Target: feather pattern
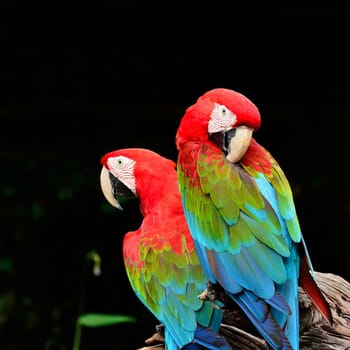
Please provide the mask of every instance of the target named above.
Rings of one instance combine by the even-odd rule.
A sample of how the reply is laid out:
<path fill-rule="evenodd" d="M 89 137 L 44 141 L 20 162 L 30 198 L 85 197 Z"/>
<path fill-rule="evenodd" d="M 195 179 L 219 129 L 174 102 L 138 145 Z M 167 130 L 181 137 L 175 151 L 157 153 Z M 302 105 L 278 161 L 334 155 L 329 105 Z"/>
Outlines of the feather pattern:
<path fill-rule="evenodd" d="M 195 349 L 222 349 L 229 350 L 230 346 L 218 333 L 222 318 L 222 310 L 209 303 L 200 300 L 198 296 L 206 287 L 207 278 L 200 264 L 193 240 L 187 226 L 182 207 L 178 189 L 175 163 L 151 151 L 143 149 L 124 149 L 112 152 L 103 158 L 103 165 L 108 168 L 109 158 L 125 161 L 126 157 L 132 159 L 135 165 L 132 175 L 135 177 L 136 191 L 143 217 L 140 227 L 135 231 L 130 231 L 124 236 L 123 245 L 123 256 L 126 272 L 132 288 L 140 300 L 164 326 L 165 345 L 167 350 L 180 350 L 187 344 L 193 344 Z M 112 164 L 121 164 L 117 160 Z"/>
<path fill-rule="evenodd" d="M 288 206 L 293 206 L 291 192 L 288 188 L 288 182 L 282 183 L 281 169 L 273 170 L 273 166 L 278 167 L 277 163 L 261 148 L 263 159 L 271 159 L 260 167 L 265 172 L 259 172 L 252 166 L 249 173 L 244 166 L 249 163 L 249 149 L 245 157 L 245 164 L 232 164 L 228 162 L 223 154 L 216 149 L 204 144 L 198 152 L 198 187 L 193 187 L 182 171 L 181 162 L 178 168 L 180 190 L 187 219 L 193 238 L 201 246 L 199 256 L 212 282 L 220 284 L 245 311 L 260 332 L 276 350 L 289 343 L 283 330 L 287 321 L 294 322 L 298 307 L 297 288 L 298 282 L 299 260 L 295 252 L 297 248 L 295 244 L 300 240 L 301 232 L 297 221 L 292 226 L 292 233 L 288 231 L 287 220 L 297 220 L 296 215 L 295 210 L 287 210 Z M 288 325 L 288 331 L 295 334 L 289 338 L 299 339 L 297 325 Z M 275 173 L 279 175 L 277 181 L 279 193 L 273 186 Z M 257 299 L 247 298 L 246 290 L 252 292 Z M 220 166 L 220 171 L 215 172 L 208 169 Z M 280 304 L 274 303 L 278 296 Z M 254 151 L 257 163 L 257 150 Z M 294 274 L 288 273 L 293 268 Z"/>
<path fill-rule="evenodd" d="M 306 264 L 312 269 L 302 235 L 294 204 L 292 191 L 286 176 L 273 156 L 253 138 L 245 139 L 251 135 L 250 130 L 257 130 L 260 126 L 260 115 L 253 103 L 244 96 L 234 91 L 220 88 L 211 90 L 200 97 L 195 104 L 188 108 L 180 123 L 176 136 L 176 144 L 179 152 L 177 167 L 179 187 L 185 216 L 195 243 L 199 258 L 209 280 L 213 283 L 219 283 L 231 297 L 243 310 L 270 346 L 274 349 L 299 349 L 298 287 L 301 267 L 301 263 Z M 305 277 L 304 279 L 310 293 L 319 293 L 315 281 Z M 327 318 L 331 319 L 326 301 L 318 295 L 317 299 Z M 211 139 L 210 129 L 220 133 Z M 300 251 L 304 251 L 305 259 L 300 260 Z"/>

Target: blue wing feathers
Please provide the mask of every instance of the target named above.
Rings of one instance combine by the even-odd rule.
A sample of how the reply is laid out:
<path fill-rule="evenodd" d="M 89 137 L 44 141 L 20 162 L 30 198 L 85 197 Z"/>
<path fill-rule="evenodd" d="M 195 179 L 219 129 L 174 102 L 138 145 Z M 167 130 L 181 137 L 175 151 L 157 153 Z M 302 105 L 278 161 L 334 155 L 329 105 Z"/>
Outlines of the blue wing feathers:
<path fill-rule="evenodd" d="M 189 349 L 193 350 L 197 349 L 226 350 L 232 350 L 231 346 L 227 342 L 224 338 L 209 328 L 200 326 L 195 330 L 194 340 L 194 344 L 185 345 L 184 349 L 189 350 Z"/>
<path fill-rule="evenodd" d="M 206 255 L 211 264 L 211 268 L 215 271 L 215 280 L 210 281 L 213 283 L 219 282 L 224 289 L 232 293 L 237 293 L 241 291 L 242 287 L 236 279 L 231 278 L 231 274 L 235 272 L 236 268 L 232 266 L 232 257 L 226 253 L 222 253 L 218 254 L 214 251 L 206 251 Z M 225 260 L 225 258 L 226 257 L 229 259 Z"/>
<path fill-rule="evenodd" d="M 173 293 L 167 293 L 167 304 L 168 312 L 166 312 L 170 315 L 174 315 L 174 319 L 177 323 L 179 319 L 183 322 L 181 328 L 186 329 L 191 331 L 195 331 L 194 330 L 196 323 L 195 314 L 193 313 L 188 313 L 187 306 L 186 306 L 181 302 L 179 300 Z"/>
<path fill-rule="evenodd" d="M 274 309 L 278 311 L 280 313 L 284 315 L 284 319 L 288 314 L 288 316 L 292 314 L 292 312 L 288 302 L 287 302 L 285 297 L 278 293 L 275 293 L 273 297 L 269 299 L 266 300 L 267 303 L 273 307 L 272 312 L 273 314 Z M 280 322 L 277 323 L 281 324 Z"/>
<path fill-rule="evenodd" d="M 244 246 L 241 250 L 241 254 L 233 256 L 227 253 L 223 254 L 219 254 L 219 256 L 225 265 L 227 269 L 226 280 L 230 280 L 233 276 L 234 280 L 241 286 L 249 290 L 252 290 L 260 296 L 264 298 L 268 298 L 272 296 L 274 292 L 274 286 L 272 280 L 264 273 L 260 267 L 253 258 L 247 249 Z M 225 280 L 223 283 L 225 284 Z"/>
<path fill-rule="evenodd" d="M 226 185 L 216 177 L 212 183 L 206 182 L 208 196 L 204 196 L 195 205 L 197 192 L 187 195 L 187 189 L 183 188 L 183 206 L 188 224 L 193 237 L 202 266 L 209 280 L 213 283 L 219 283 L 239 306 L 274 350 L 299 349 L 298 279 L 299 259 L 295 244 L 301 240 L 304 245 L 291 193 L 283 174 L 273 172 L 273 176 L 280 177 L 275 181 L 280 181 L 275 189 L 269 179 L 263 173 L 251 176 L 234 167 L 234 171 L 229 176 L 243 185 L 232 188 Z M 222 199 L 222 195 L 227 192 L 226 202 Z M 211 197 L 213 202 L 209 203 Z"/>
<path fill-rule="evenodd" d="M 284 283 L 287 279 L 287 274 L 283 259 L 281 256 L 272 249 L 263 244 L 256 240 L 255 244 L 248 247 L 246 249 L 251 257 L 257 262 L 258 266 L 262 268 L 264 274 L 265 274 L 276 283 Z"/>
<path fill-rule="evenodd" d="M 204 290 L 207 286 L 204 284 L 200 286 L 196 285 L 192 283 L 189 283 L 187 287 L 186 295 L 188 300 L 192 300 L 191 301 L 191 307 L 195 310 L 203 309 L 204 305 L 202 301 L 198 298 L 198 290 Z M 203 319 L 208 319 L 208 314 L 210 314 L 206 312 L 201 310 L 198 314 L 198 316 L 202 315 L 203 313 Z M 184 300 L 186 304 L 187 300 Z M 208 322 L 209 320 L 205 321 Z"/>
<path fill-rule="evenodd" d="M 211 303 L 209 302 L 204 302 L 203 305 L 203 311 L 198 314 L 197 319 L 198 323 L 204 326 L 209 327 L 217 332 L 219 331 L 221 325 L 222 317 L 222 310 L 217 309 L 211 310 L 213 307 Z M 209 321 L 206 315 L 213 310 L 211 319 Z M 205 316 L 203 317 L 200 316 Z"/>
<path fill-rule="evenodd" d="M 265 301 L 261 299 L 256 297 L 252 292 L 245 291 L 243 293 L 230 295 L 233 300 L 238 304 L 248 317 L 259 332 L 270 345 L 273 349 L 278 350 L 293 350 L 286 336 L 276 321 L 268 311 L 269 309 Z"/>

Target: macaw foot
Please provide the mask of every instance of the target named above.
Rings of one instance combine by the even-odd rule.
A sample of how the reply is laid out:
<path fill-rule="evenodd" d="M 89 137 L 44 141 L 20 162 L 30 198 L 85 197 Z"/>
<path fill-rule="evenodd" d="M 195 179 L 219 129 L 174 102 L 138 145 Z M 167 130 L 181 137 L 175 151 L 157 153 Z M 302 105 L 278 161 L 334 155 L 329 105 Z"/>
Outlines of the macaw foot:
<path fill-rule="evenodd" d="M 216 292 L 214 286 L 211 282 L 210 283 L 208 280 L 206 289 L 200 294 L 198 296 L 199 299 L 205 301 L 209 301 L 213 304 L 214 308 L 220 309 L 220 307 L 215 303 L 216 297 Z"/>
<path fill-rule="evenodd" d="M 148 346 L 138 349 L 139 350 L 154 350 L 152 349 L 159 350 L 163 350 L 165 349 L 164 342 L 164 325 L 162 324 L 158 324 L 160 325 L 156 325 L 156 333 L 155 333 L 149 338 L 145 340 L 145 342 Z"/>
<path fill-rule="evenodd" d="M 216 298 L 216 293 L 214 288 L 213 287 L 212 283 L 208 281 L 206 289 L 200 294 L 198 296 L 199 299 L 205 301 L 214 301 Z"/>
<path fill-rule="evenodd" d="M 159 324 L 155 326 L 157 334 L 158 333 L 162 338 L 163 336 L 163 341 L 164 339 L 164 334 L 165 326 L 163 324 Z"/>

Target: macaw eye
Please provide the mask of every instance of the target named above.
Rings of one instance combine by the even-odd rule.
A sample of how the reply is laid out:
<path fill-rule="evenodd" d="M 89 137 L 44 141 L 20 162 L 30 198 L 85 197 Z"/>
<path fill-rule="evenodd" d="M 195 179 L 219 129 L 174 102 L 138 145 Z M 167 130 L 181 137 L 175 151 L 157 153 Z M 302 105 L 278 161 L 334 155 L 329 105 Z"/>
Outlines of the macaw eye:
<path fill-rule="evenodd" d="M 234 126 L 237 119 L 236 115 L 228 108 L 224 105 L 219 104 L 215 103 L 212 111 L 210 115 L 210 119 L 208 125 L 208 133 L 210 134 L 218 132 L 225 131 L 230 129 Z"/>
<path fill-rule="evenodd" d="M 132 192 L 136 193 L 136 186 L 135 182 L 134 171 L 135 161 L 127 157 L 123 156 L 115 156 L 117 157 L 112 157 L 108 159 L 108 165 L 110 173 L 116 178 L 129 188 Z"/>
<path fill-rule="evenodd" d="M 118 156 L 116 157 L 112 157 L 108 160 L 109 168 L 112 169 L 113 169 L 117 172 L 125 171 L 131 167 L 134 162 L 130 159 L 126 157 L 122 156 Z"/>
<path fill-rule="evenodd" d="M 116 158 L 115 159 L 114 163 L 116 168 L 121 170 L 125 167 L 126 167 L 129 162 L 130 164 L 130 160 L 129 159 L 122 156 L 120 156 Z"/>

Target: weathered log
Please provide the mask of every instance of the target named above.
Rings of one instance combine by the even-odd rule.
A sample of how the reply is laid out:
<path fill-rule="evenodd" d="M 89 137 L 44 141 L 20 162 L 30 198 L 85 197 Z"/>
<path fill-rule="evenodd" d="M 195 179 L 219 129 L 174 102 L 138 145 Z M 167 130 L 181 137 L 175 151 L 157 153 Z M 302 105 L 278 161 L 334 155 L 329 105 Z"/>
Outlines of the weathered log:
<path fill-rule="evenodd" d="M 315 277 L 318 284 L 330 306 L 333 318 L 332 326 L 319 312 L 312 304 L 310 300 L 304 292 L 300 289 L 299 297 L 300 319 L 300 350 L 350 350 L 350 283 L 338 275 L 327 273 L 316 272 Z M 259 336 L 254 328 L 240 310 L 232 304 L 227 305 L 225 301 L 224 320 L 220 332 L 227 340 L 233 349 L 248 350 L 266 350 L 266 342 Z M 163 350 L 164 346 L 158 342 L 163 339 L 157 333 L 150 338 L 145 343 L 149 345 L 138 350 Z"/>
<path fill-rule="evenodd" d="M 300 289 L 299 298 L 300 320 L 300 349 L 311 350 L 315 349 L 322 350 L 337 350 L 350 348 L 350 283 L 345 280 L 341 277 L 333 274 L 316 272 L 315 277 L 318 284 L 330 306 L 333 318 L 333 323 L 331 326 L 329 323 L 312 304 L 307 295 Z M 225 311 L 225 322 L 221 328 L 221 333 L 227 339 L 234 349 L 236 348 L 250 350 L 266 349 L 266 346 L 258 336 L 256 332 L 238 309 L 231 308 L 230 310 Z"/>
<path fill-rule="evenodd" d="M 326 349 L 332 349 L 337 350 L 350 348 L 350 283 L 341 277 L 330 273 L 316 273 L 315 277 L 320 288 L 323 292 L 331 308 L 333 319 L 333 325 L 329 324 L 312 305 L 308 297 L 302 292 L 300 292 L 300 310 L 301 314 L 300 325 L 301 336 L 300 343 L 302 349 L 317 349 L 321 350 Z"/>

